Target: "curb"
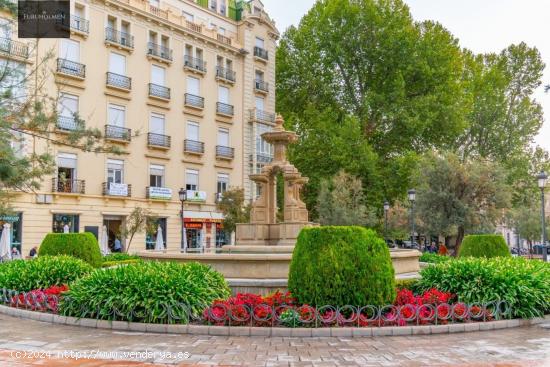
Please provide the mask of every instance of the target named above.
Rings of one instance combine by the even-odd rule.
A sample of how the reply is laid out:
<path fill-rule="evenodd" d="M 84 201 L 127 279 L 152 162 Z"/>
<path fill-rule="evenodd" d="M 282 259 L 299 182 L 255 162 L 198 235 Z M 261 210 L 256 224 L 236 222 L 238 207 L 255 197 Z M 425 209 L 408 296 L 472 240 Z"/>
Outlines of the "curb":
<path fill-rule="evenodd" d="M 516 319 L 481 322 L 439 325 L 388 327 L 369 327 L 359 328 L 355 327 L 335 328 L 307 328 L 257 327 L 241 327 L 173 324 L 169 325 L 163 324 L 152 324 L 77 318 L 32 311 L 0 305 L 0 314 L 21 318 L 57 324 L 121 331 L 149 332 L 153 333 L 222 336 L 252 336 L 275 337 L 368 337 L 391 336 L 402 336 L 457 333 L 493 330 L 527 326 L 539 324 L 550 320 L 550 314 L 544 317 L 531 319 Z"/>

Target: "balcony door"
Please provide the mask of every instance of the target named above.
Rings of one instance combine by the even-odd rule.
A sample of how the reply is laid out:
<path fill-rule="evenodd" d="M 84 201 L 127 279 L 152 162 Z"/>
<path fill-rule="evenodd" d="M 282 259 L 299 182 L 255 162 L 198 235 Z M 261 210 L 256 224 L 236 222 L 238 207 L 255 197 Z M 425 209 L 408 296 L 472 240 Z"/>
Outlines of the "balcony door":
<path fill-rule="evenodd" d="M 107 181 L 109 184 L 113 183 L 118 184 L 122 184 L 124 181 L 124 162 L 121 160 L 117 160 L 109 159 L 107 162 Z"/>
<path fill-rule="evenodd" d="M 255 100 L 255 107 L 257 111 L 264 111 L 264 107 L 265 101 L 263 97 L 256 97 Z"/>
<path fill-rule="evenodd" d="M 73 62 L 80 62 L 80 51 L 79 42 L 69 39 L 62 39 L 60 47 L 60 58 Z"/>
<path fill-rule="evenodd" d="M 8 19 L 0 18 L 0 38 L 11 39 L 12 33 L 12 24 Z"/>
<path fill-rule="evenodd" d="M 56 188 L 57 192 L 73 192 L 73 188 L 76 178 L 77 158 L 76 154 L 64 153 L 59 153 L 57 157 L 57 186 Z"/>
<path fill-rule="evenodd" d="M 200 96 L 200 82 L 198 78 L 191 77 L 187 77 L 187 93 L 192 95 L 199 96 Z"/>
<path fill-rule="evenodd" d="M 150 119 L 150 133 L 162 135 L 165 135 L 165 119 L 163 115 L 152 113 Z"/>
<path fill-rule="evenodd" d="M 117 127 L 124 127 L 125 125 L 125 107 L 117 105 L 111 104 L 109 104 L 108 113 L 108 117 L 109 125 Z"/>
<path fill-rule="evenodd" d="M 164 86 L 165 84 L 165 69 L 161 67 L 154 65 L 152 65 L 151 74 L 151 81 L 152 83 L 160 86 Z"/>
<path fill-rule="evenodd" d="M 125 57 L 126 56 L 115 53 L 111 53 L 110 55 L 109 64 L 109 71 L 116 74 L 122 75 L 126 75 L 125 58 Z"/>
<path fill-rule="evenodd" d="M 218 131 L 218 135 L 217 139 L 218 141 L 218 145 L 224 147 L 229 147 L 229 130 L 227 129 L 220 128 Z"/>
<path fill-rule="evenodd" d="M 229 96 L 229 88 L 223 86 L 219 86 L 218 91 L 218 101 L 224 104 L 230 105 Z"/>

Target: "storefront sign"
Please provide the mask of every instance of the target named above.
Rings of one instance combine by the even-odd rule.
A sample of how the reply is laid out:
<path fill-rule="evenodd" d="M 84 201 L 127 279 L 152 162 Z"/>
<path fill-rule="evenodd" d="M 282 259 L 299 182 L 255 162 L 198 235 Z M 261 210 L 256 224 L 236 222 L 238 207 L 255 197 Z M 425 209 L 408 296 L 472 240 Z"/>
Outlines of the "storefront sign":
<path fill-rule="evenodd" d="M 19 220 L 19 216 L 17 215 L 4 215 L 0 216 L 0 221 L 5 222 L 9 222 L 11 223 L 20 221 Z"/>
<path fill-rule="evenodd" d="M 172 196 L 172 191 L 170 188 L 156 187 L 149 187 L 148 190 L 149 198 L 151 199 L 164 200 L 171 200 Z"/>
<path fill-rule="evenodd" d="M 202 223 L 198 222 L 185 222 L 185 228 L 190 229 L 202 229 L 203 225 Z"/>
<path fill-rule="evenodd" d="M 127 184 L 115 183 L 110 183 L 109 186 L 108 194 L 112 196 L 128 196 L 128 186 Z"/>
<path fill-rule="evenodd" d="M 205 202 L 206 200 L 207 196 L 206 192 L 203 191 L 187 190 L 187 201 L 190 202 Z"/>

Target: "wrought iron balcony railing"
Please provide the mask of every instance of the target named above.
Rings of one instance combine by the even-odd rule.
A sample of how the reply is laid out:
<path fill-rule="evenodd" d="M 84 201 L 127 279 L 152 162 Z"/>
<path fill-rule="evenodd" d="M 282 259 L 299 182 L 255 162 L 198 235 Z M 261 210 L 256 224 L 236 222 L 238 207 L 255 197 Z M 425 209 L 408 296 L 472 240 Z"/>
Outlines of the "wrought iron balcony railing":
<path fill-rule="evenodd" d="M 131 140 L 131 129 L 126 128 L 112 125 L 105 125 L 105 138 L 130 142 Z"/>
<path fill-rule="evenodd" d="M 256 46 L 254 48 L 254 56 L 262 59 L 267 60 L 269 59 L 268 55 L 268 51 L 260 47 Z"/>
<path fill-rule="evenodd" d="M 233 159 L 234 157 L 234 148 L 230 147 L 223 146 L 217 145 L 216 148 L 216 158 Z"/>
<path fill-rule="evenodd" d="M 29 54 L 29 50 L 27 44 L 18 41 L 14 41 L 8 38 L 0 37 L 0 52 L 8 54 L 8 55 L 23 58 L 28 58 Z"/>
<path fill-rule="evenodd" d="M 149 96 L 154 97 L 165 99 L 170 99 L 170 88 L 163 86 L 151 83 L 149 83 Z"/>
<path fill-rule="evenodd" d="M 217 102 L 216 107 L 216 112 L 219 114 L 227 115 L 229 116 L 233 116 L 234 114 L 234 106 L 232 105 L 226 104 L 221 102 Z"/>
<path fill-rule="evenodd" d="M 223 79 L 227 81 L 234 82 L 236 81 L 236 72 L 230 69 L 224 68 L 220 66 L 216 66 L 216 77 L 219 78 Z"/>
<path fill-rule="evenodd" d="M 59 58 L 57 60 L 57 72 L 81 78 L 85 78 L 85 72 L 86 66 L 83 64 L 65 59 Z"/>
<path fill-rule="evenodd" d="M 106 34 L 105 35 L 105 40 L 112 43 L 132 49 L 134 48 L 134 37 L 127 33 L 118 31 L 112 28 L 108 27 L 105 30 Z"/>
<path fill-rule="evenodd" d="M 57 178 L 52 178 L 52 192 L 62 193 L 66 193 L 85 194 L 85 180 L 72 180 Z"/>
<path fill-rule="evenodd" d="M 76 15 L 71 15 L 70 18 L 65 18 L 57 20 L 56 23 L 61 25 L 63 27 L 69 28 L 75 31 L 76 31 L 87 34 L 89 33 L 89 21 L 83 18 Z"/>
<path fill-rule="evenodd" d="M 253 109 L 251 110 L 250 111 L 250 120 L 263 122 L 274 123 L 275 121 L 275 115 L 274 113 L 270 113 L 262 110 L 257 109 Z"/>
<path fill-rule="evenodd" d="M 185 141 L 184 139 L 184 152 L 189 153 L 194 153 L 203 154 L 204 152 L 204 142 L 186 139 Z"/>
<path fill-rule="evenodd" d="M 107 76 L 106 80 L 106 84 L 113 87 L 122 89 L 131 90 L 131 78 L 124 75 L 122 75 L 110 72 L 107 72 L 106 75 Z"/>
<path fill-rule="evenodd" d="M 78 129 L 78 124 L 77 119 L 71 116 L 58 116 L 57 119 L 57 129 L 65 131 L 74 131 Z"/>
<path fill-rule="evenodd" d="M 102 185 L 102 194 L 106 196 L 114 196 L 127 197 L 131 197 L 132 188 L 132 184 L 125 184 L 117 183 L 103 182 Z"/>
<path fill-rule="evenodd" d="M 171 144 L 171 137 L 166 135 L 153 133 L 148 133 L 148 145 L 151 146 L 166 148 L 170 148 Z"/>
<path fill-rule="evenodd" d="M 188 55 L 184 55 L 184 67 L 199 71 L 200 72 L 205 73 L 207 70 L 206 65 L 207 65 L 206 61 L 205 61 L 201 59 L 192 57 Z"/>
<path fill-rule="evenodd" d="M 254 84 L 256 90 L 268 93 L 269 91 L 269 83 L 259 79 L 256 79 Z"/>
<path fill-rule="evenodd" d="M 184 103 L 186 106 L 190 106 L 198 108 L 204 108 L 204 98 L 202 97 L 187 93 L 184 96 Z"/>
<path fill-rule="evenodd" d="M 172 61 L 173 60 L 172 55 L 172 50 L 167 47 L 157 44 L 156 43 L 148 42 L 148 46 L 147 53 L 149 55 L 155 56 L 168 61 Z"/>

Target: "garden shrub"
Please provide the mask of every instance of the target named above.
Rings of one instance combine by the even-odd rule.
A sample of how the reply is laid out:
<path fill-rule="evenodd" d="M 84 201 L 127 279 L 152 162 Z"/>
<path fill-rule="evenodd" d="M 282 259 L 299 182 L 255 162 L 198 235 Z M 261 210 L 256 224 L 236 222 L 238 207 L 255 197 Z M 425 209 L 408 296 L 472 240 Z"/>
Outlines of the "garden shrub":
<path fill-rule="evenodd" d="M 431 288 L 435 288 L 455 294 L 460 302 L 470 303 L 498 301 L 504 300 L 510 305 L 513 316 L 524 318 L 538 317 L 550 311 L 550 263 L 520 258 L 494 258 L 490 259 L 469 257 L 457 259 L 449 262 L 441 263 L 426 268 L 421 271 L 422 277 L 418 285 L 419 289 L 427 290 Z"/>
<path fill-rule="evenodd" d="M 424 252 L 421 256 L 419 260 L 420 262 L 433 263 L 437 263 L 451 261 L 453 257 L 447 256 L 445 256 L 432 253 Z"/>
<path fill-rule="evenodd" d="M 141 258 L 137 255 L 132 255 L 125 253 L 110 253 L 110 254 L 103 256 L 103 262 L 126 261 L 125 260 L 139 259 L 138 260 Z"/>
<path fill-rule="evenodd" d="M 401 290 L 406 289 L 414 291 L 416 290 L 419 282 L 419 279 L 397 279 L 396 282 L 396 291 L 398 292 Z"/>
<path fill-rule="evenodd" d="M 377 236 L 374 231 L 354 226 L 324 226 L 305 228 L 299 234 L 290 265 L 288 284 L 289 290 L 299 303 L 314 305 L 331 305 L 335 306 L 350 305 L 360 306 L 389 304 L 393 302 L 396 294 L 394 272 L 388 248 L 384 240 Z"/>
<path fill-rule="evenodd" d="M 15 260 L 0 265 L 0 288 L 20 291 L 25 292 L 38 289 L 45 289 L 54 286 L 61 286 L 72 282 L 90 273 L 93 269 L 90 265 L 79 259 L 69 256 L 44 256 L 29 260 Z"/>
<path fill-rule="evenodd" d="M 94 267 L 100 267 L 102 262 L 102 257 L 98 243 L 95 237 L 92 233 L 87 232 L 83 233 L 51 233 L 47 234 L 39 248 L 38 256 L 52 255 L 50 256 L 61 255 L 69 255 L 80 259 L 88 263 Z"/>
<path fill-rule="evenodd" d="M 128 260 L 108 261 L 104 261 L 101 266 L 103 268 L 113 267 L 115 266 L 132 264 L 139 263 L 143 261 L 140 259 L 128 259 Z"/>
<path fill-rule="evenodd" d="M 171 262 L 144 262 L 120 267 L 108 268 L 96 271 L 72 284 L 70 290 L 62 300 L 60 306 L 60 313 L 68 316 L 87 317 L 109 320 L 113 319 L 138 322 L 161 323 L 173 322 L 175 317 L 181 317 L 181 323 L 186 321 L 184 305 L 190 309 L 192 316 L 200 316 L 205 308 L 212 304 L 214 300 L 227 298 L 230 294 L 230 290 L 223 276 L 206 265 L 195 263 L 186 264 Z"/>
<path fill-rule="evenodd" d="M 501 235 L 485 234 L 481 235 L 470 235 L 465 237 L 460 247 L 458 255 L 460 257 L 484 257 L 488 258 L 497 257 L 511 257 L 511 255 L 507 245 L 504 239 Z"/>

